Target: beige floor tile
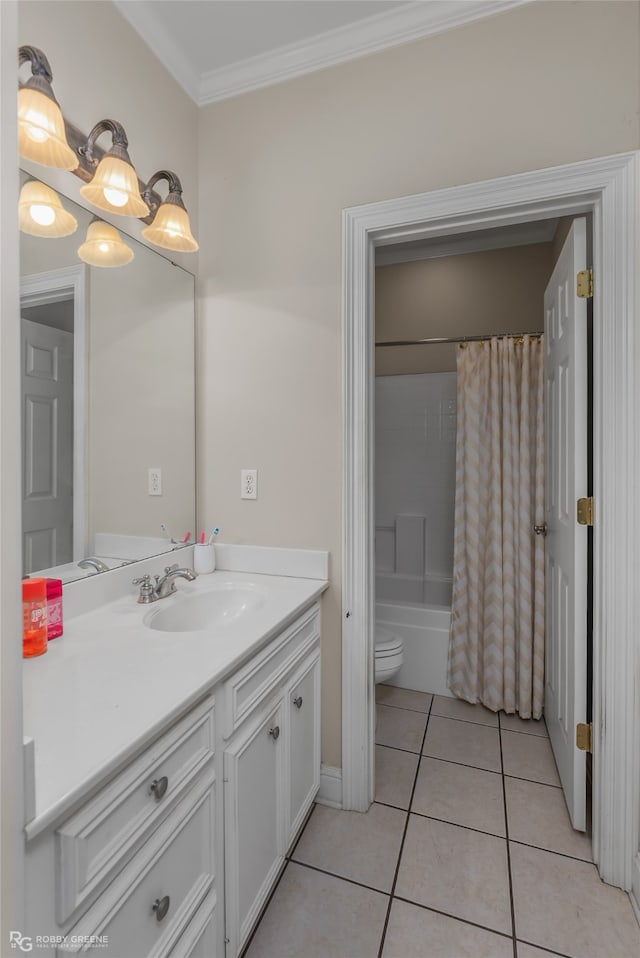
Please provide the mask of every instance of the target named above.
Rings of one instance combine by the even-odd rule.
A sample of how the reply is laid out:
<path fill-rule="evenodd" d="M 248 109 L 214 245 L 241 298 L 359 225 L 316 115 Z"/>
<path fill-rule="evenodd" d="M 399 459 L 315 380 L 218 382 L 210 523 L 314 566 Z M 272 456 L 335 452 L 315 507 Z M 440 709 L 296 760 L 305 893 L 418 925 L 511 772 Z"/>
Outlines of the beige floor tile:
<path fill-rule="evenodd" d="M 389 706 L 397 707 L 420 712 L 428 712 L 431 704 L 432 696 L 426 693 L 380 684 L 376 686 L 376 702 Z"/>
<path fill-rule="evenodd" d="M 357 881 L 384 892 L 390 892 L 398 858 L 407 813 L 398 809 L 374 803 L 366 813 L 344 811 L 319 805 L 315 810 L 293 855 L 295 861 L 312 865 L 342 877 Z"/>
<path fill-rule="evenodd" d="M 375 800 L 404 809 L 408 808 L 419 758 L 417 754 L 383 746 L 376 746 L 375 753 Z"/>
<path fill-rule="evenodd" d="M 560 783 L 549 740 L 538 736 L 528 735 L 503 730 L 501 733 L 504 774 L 550 785 L 559 785 Z"/>
<path fill-rule="evenodd" d="M 514 731 L 548 738 L 548 732 L 545 724 L 544 719 L 536 720 L 532 719 L 526 720 L 521 719 L 519 715 L 508 715 L 504 712 L 500 712 L 500 727 L 505 730 Z"/>
<path fill-rule="evenodd" d="M 553 956 L 553 953 L 546 950 L 538 948 L 519 941 L 517 943 L 517 954 L 518 958 L 549 958 L 549 956 Z"/>
<path fill-rule="evenodd" d="M 432 715 L 436 715 L 496 727 L 498 726 L 498 715 L 480 704 L 473 705 L 461 699 L 442 696 L 434 696 Z"/>
<path fill-rule="evenodd" d="M 373 958 L 377 955 L 384 925 L 388 903 L 388 896 L 292 863 L 287 867 L 246 954 L 246 958 L 333 958 L 337 956 L 351 956 L 355 958 Z"/>
<path fill-rule="evenodd" d="M 591 839 L 584 833 L 575 831 L 571 825 L 562 790 L 555 787 L 507 777 L 505 782 L 510 839 L 545 849 L 569 855 L 588 861 L 592 861 Z"/>
<path fill-rule="evenodd" d="M 511 919 L 506 847 L 505 840 L 446 823 L 411 815 L 404 846 L 395 894 L 408 900 L 484 926 L 499 932 L 511 934 Z"/>
<path fill-rule="evenodd" d="M 498 729 L 485 726 L 436 716 L 431 716 L 422 753 L 429 756 L 493 771 L 501 772 L 501 765 Z"/>
<path fill-rule="evenodd" d="M 414 752 L 420 752 L 428 715 L 423 713 L 377 704 L 376 739 L 377 744 L 403 749 Z"/>
<path fill-rule="evenodd" d="M 636 922 L 628 896 L 623 891 L 601 882 L 594 865 L 522 845 L 511 844 L 511 863 L 517 936 L 528 942 L 577 958 L 636 958 L 640 953 L 640 928 Z"/>
<path fill-rule="evenodd" d="M 412 804 L 412 811 L 424 815 L 505 837 L 505 826 L 502 778 L 499 774 L 435 759 L 423 757 Z"/>
<path fill-rule="evenodd" d="M 513 958 L 513 947 L 511 939 L 443 915 L 394 899 L 384 945 L 383 958 L 460 958 Z"/>

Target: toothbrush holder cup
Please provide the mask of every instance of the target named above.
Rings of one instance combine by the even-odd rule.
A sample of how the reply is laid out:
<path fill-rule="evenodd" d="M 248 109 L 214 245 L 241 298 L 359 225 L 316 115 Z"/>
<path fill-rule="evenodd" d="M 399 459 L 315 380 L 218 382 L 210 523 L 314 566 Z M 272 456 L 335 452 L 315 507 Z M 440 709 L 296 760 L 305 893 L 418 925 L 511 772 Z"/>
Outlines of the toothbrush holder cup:
<path fill-rule="evenodd" d="M 213 573 L 216 567 L 215 554 L 215 547 L 213 543 L 209 544 L 196 543 L 194 546 L 194 571 L 199 574 L 204 574 Z"/>

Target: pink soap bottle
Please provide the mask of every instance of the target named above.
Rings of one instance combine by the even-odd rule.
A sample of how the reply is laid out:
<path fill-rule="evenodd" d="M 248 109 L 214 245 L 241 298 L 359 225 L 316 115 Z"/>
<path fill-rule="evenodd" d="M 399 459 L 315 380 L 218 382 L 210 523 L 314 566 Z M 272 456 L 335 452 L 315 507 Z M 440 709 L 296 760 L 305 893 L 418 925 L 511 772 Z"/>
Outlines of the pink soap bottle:
<path fill-rule="evenodd" d="M 47 636 L 48 640 L 56 638 L 63 634 L 63 585 L 62 580 L 49 578 L 46 581 L 47 615 Z"/>

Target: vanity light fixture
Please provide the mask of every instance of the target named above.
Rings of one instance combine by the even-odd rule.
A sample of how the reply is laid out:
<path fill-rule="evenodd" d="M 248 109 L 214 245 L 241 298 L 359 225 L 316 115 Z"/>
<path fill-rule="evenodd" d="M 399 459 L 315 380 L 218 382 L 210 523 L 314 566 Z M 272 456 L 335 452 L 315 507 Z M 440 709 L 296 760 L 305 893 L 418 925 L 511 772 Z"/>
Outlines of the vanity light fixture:
<path fill-rule="evenodd" d="M 79 166 L 79 159 L 67 142 L 64 119 L 51 87 L 52 75 L 49 63 L 44 53 L 36 47 L 26 45 L 19 48 L 19 65 L 30 61 L 33 76 L 18 91 L 18 115 L 19 151 L 21 156 L 46 166 L 73 171 Z"/>
<path fill-rule="evenodd" d="M 143 237 L 155 245 L 178 252 L 195 252 L 200 248 L 192 233 L 188 214 L 182 199 L 182 186 L 176 174 L 170 171 L 162 170 L 155 173 L 150 179 L 143 195 L 144 199 L 151 209 L 152 222 L 142 230 Z M 168 195 L 160 204 L 154 203 L 152 190 L 159 180 L 166 180 L 169 185 Z"/>
<path fill-rule="evenodd" d="M 79 247 L 78 252 L 80 259 L 92 266 L 103 267 L 113 267 L 124 266 L 133 260 L 134 252 L 124 241 L 116 228 L 98 218 L 94 218 L 88 228 L 85 242 Z"/>
<path fill-rule="evenodd" d="M 35 180 L 27 180 L 22 187 L 19 200 L 19 225 L 22 232 L 39 237 L 56 238 L 72 234 L 77 228 L 78 224 L 76 218 L 64 208 L 58 194 L 45 184 Z"/>
<path fill-rule="evenodd" d="M 94 126 L 85 145 L 79 148 L 79 153 L 91 164 L 96 163 L 94 156 L 94 148 L 96 141 L 101 134 L 108 131 L 112 134 L 112 147 L 99 161 L 92 179 L 80 189 L 81 194 L 91 203 L 101 209 L 113 213 L 138 217 L 146 217 L 149 213 L 149 209 L 141 196 L 136 172 L 128 153 L 128 142 L 126 134 L 121 124 L 114 120 L 104 119 Z"/>

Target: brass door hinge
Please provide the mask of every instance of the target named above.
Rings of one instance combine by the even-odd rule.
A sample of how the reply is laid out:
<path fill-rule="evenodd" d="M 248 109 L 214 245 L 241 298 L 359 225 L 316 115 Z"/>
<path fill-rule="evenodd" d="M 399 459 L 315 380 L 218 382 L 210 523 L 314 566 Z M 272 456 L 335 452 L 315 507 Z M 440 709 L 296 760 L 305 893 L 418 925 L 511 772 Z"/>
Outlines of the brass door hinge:
<path fill-rule="evenodd" d="M 576 745 L 578 749 L 592 753 L 592 723 L 578 723 L 576 727 Z"/>
<path fill-rule="evenodd" d="M 593 294 L 593 272 L 590 268 L 577 272 L 577 296 L 581 298 L 592 298 Z"/>
<path fill-rule="evenodd" d="M 594 501 L 593 497 L 585 497 L 577 500 L 577 521 L 579 525 L 594 526 Z"/>

